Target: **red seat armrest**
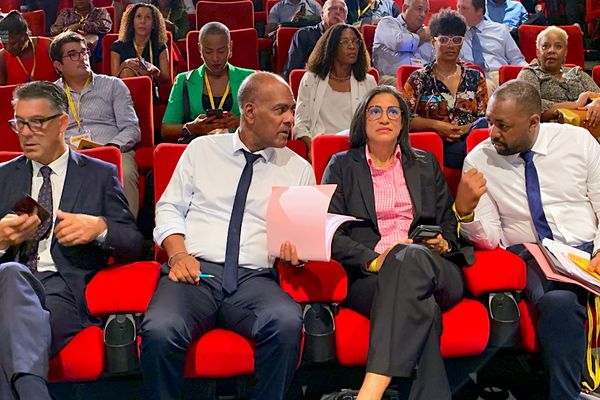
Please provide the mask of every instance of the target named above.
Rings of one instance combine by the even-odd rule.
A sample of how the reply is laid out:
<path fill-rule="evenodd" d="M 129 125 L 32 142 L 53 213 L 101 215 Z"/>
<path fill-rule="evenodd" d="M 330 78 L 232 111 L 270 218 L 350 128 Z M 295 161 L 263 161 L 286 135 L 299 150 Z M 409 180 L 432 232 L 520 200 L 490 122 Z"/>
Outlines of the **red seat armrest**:
<path fill-rule="evenodd" d="M 345 271 L 341 265 L 335 261 L 325 262 L 310 261 L 303 267 L 292 267 L 278 261 L 277 266 L 279 273 L 279 277 L 281 288 L 296 301 L 300 303 L 318 302 L 327 303 L 341 303 L 346 297 L 348 280 Z"/>
<path fill-rule="evenodd" d="M 492 250 L 475 250 L 476 261 L 473 265 L 463 268 L 465 283 L 468 290 L 475 296 L 480 296 L 488 292 L 506 291 L 515 290 L 522 290 L 525 286 L 526 274 L 526 270 L 524 261 L 516 255 L 504 249 L 498 248 Z"/>
<path fill-rule="evenodd" d="M 86 287 L 86 300 L 89 311 L 94 315 L 101 316 L 117 312 L 145 312 L 158 282 L 160 265 L 156 262 L 150 261 L 144 261 L 130 264 L 109 267 L 98 272 Z"/>

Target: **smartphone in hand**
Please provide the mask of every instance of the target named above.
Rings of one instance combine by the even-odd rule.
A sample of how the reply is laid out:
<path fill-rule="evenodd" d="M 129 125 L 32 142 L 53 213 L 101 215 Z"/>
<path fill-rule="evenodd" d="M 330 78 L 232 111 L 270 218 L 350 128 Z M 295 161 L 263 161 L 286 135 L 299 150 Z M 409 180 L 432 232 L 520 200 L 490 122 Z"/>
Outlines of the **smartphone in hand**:
<path fill-rule="evenodd" d="M 13 206 L 12 210 L 15 214 L 20 215 L 24 214 L 33 215 L 37 215 L 42 223 L 50 217 L 50 213 L 35 200 L 29 195 L 26 195 L 21 199 Z"/>
<path fill-rule="evenodd" d="M 426 240 L 434 238 L 438 235 L 442 233 L 441 227 L 437 225 L 419 225 L 409 236 L 410 239 L 412 239 L 414 243 L 421 243 Z"/>

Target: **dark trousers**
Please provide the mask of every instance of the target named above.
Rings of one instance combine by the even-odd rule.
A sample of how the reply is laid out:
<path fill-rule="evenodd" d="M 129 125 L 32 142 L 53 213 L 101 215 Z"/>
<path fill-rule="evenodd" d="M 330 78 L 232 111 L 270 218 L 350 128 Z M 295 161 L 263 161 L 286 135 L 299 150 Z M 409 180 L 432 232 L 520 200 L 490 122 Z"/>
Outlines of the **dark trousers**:
<path fill-rule="evenodd" d="M 409 399 L 430 399 L 443 400 L 452 398 L 440 349 L 440 338 L 442 330 L 441 312 L 457 304 L 463 296 L 464 288 L 462 273 L 456 265 L 419 245 L 397 245 L 387 256 L 381 269 L 378 274 L 366 276 L 353 282 L 349 289 L 346 306 L 370 318 L 370 336 L 367 366 L 367 371 L 388 376 L 411 378 L 402 382 L 408 386 Z"/>
<path fill-rule="evenodd" d="M 164 400 L 181 398 L 184 375 L 185 356 L 191 341 L 212 329 L 219 327 L 233 331 L 255 341 L 255 372 L 258 381 L 253 393 L 252 399 L 283 399 L 295 372 L 300 354 L 302 319 L 300 306 L 278 287 L 276 271 L 271 269 L 253 270 L 239 267 L 238 290 L 229 296 L 224 296 L 222 289 L 222 266 L 201 260 L 201 268 L 203 272 L 215 275 L 215 278 L 202 279 L 197 286 L 168 280 L 168 267 L 163 264 L 157 289 L 150 303 L 142 325 L 142 348 L 141 361 L 147 398 Z M 211 363 L 210 359 L 201 362 Z"/>
<path fill-rule="evenodd" d="M 0 399 L 12 399 L 14 395 L 12 385 L 19 374 L 30 374 L 46 379 L 48 372 L 48 360 L 62 349 L 74 335 L 84 327 L 74 298 L 68 286 L 59 273 L 38 273 L 34 276 L 26 266 L 18 263 L 11 262 L 0 264 L 0 337 L 2 341 L 0 348 Z"/>
<path fill-rule="evenodd" d="M 542 360 L 549 378 L 549 400 L 572 400 L 579 399 L 586 343 L 584 323 L 587 317 L 586 310 L 587 291 L 575 285 L 547 280 L 532 255 L 521 245 L 515 245 L 507 249 L 516 254 L 526 262 L 527 268 L 527 279 L 524 293 L 527 300 L 531 302 L 538 310 L 537 332 L 541 350 Z M 585 251 L 591 252 L 593 244 L 579 247 Z"/>

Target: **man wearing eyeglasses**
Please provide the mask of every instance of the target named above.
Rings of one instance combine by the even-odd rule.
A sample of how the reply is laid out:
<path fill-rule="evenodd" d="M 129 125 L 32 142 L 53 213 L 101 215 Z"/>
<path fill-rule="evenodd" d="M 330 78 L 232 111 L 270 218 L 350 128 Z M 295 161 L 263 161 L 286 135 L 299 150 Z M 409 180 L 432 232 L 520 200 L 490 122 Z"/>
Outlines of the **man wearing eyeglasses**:
<path fill-rule="evenodd" d="M 324 32 L 332 26 L 345 22 L 348 14 L 348 9 L 346 3 L 342 0 L 327 0 L 323 6 L 321 13 L 321 17 L 322 21 L 316 25 L 303 28 L 297 31 L 294 36 L 289 49 L 284 74 L 287 80 L 292 69 L 301 69 L 305 68 L 306 63 L 318 40 Z"/>
<path fill-rule="evenodd" d="M 397 69 L 401 65 L 423 65 L 433 60 L 433 51 L 429 29 L 425 27 L 424 23 L 429 11 L 429 0 L 406 0 L 403 5 L 401 14 L 397 17 L 383 17 L 377 26 L 375 33 L 373 47 L 373 64 L 381 75 L 388 76 L 395 78 Z"/>
<path fill-rule="evenodd" d="M 119 78 L 92 73 L 90 65 L 90 58 L 85 39 L 81 34 L 74 32 L 64 32 L 55 38 L 50 47 L 50 55 L 55 68 L 62 77 L 54 83 L 65 90 L 69 106 L 69 121 L 65 135 L 68 144 L 78 147 L 82 140 L 119 148 L 122 153 L 124 187 L 130 209 L 136 217 L 139 209 L 138 172 L 133 149 L 142 139 L 138 120 L 129 91 L 125 84 Z"/>
<path fill-rule="evenodd" d="M 115 167 L 105 163 L 71 151 L 63 139 L 68 122 L 68 103 L 63 90 L 50 82 L 36 81 L 16 88 L 13 98 L 15 116 L 9 123 L 17 135 L 24 154 L 0 166 L 0 244 L 0 354 L 0 400 L 23 399 L 50 400 L 46 384 L 49 359 L 55 355 L 81 330 L 98 322 L 87 313 L 84 295 L 85 286 L 99 269 L 106 267 L 109 256 L 122 263 L 140 259 L 142 252 L 142 238 L 129 211 Z M 23 200 L 24 194 L 32 196 Z"/>

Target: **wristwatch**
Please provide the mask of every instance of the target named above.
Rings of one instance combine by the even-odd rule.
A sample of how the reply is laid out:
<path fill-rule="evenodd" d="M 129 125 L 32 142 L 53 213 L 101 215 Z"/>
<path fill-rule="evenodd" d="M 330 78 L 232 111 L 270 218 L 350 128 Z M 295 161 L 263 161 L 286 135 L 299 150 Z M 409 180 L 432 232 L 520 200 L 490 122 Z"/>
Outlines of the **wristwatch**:
<path fill-rule="evenodd" d="M 191 135 L 191 133 L 187 127 L 185 123 L 182 128 L 182 137 L 184 138 Z"/>

